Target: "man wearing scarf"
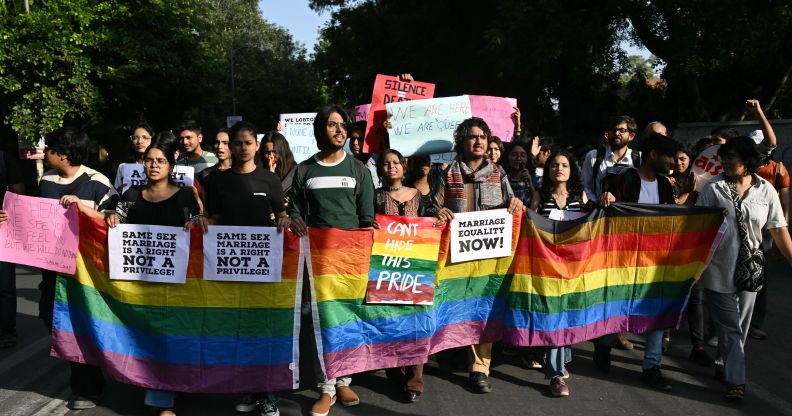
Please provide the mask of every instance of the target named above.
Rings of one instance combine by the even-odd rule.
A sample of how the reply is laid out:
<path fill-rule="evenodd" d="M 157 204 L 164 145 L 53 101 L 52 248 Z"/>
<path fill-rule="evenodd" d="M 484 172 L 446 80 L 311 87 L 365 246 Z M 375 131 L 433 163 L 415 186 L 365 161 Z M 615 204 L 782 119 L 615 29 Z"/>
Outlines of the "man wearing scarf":
<path fill-rule="evenodd" d="M 486 156 L 488 141 L 491 135 L 491 131 L 484 119 L 472 117 L 459 124 L 454 133 L 456 157 L 446 169 L 434 171 L 430 180 L 433 191 L 432 198 L 440 220 L 449 222 L 454 218 L 453 214 L 503 208 L 507 208 L 509 212 L 522 211 L 524 208 L 522 202 L 514 196 L 506 174 L 501 167 L 491 162 Z M 470 386 L 476 393 L 487 393 L 492 390 L 488 379 L 491 357 L 492 343 L 473 345 L 469 347 L 470 367 Z"/>

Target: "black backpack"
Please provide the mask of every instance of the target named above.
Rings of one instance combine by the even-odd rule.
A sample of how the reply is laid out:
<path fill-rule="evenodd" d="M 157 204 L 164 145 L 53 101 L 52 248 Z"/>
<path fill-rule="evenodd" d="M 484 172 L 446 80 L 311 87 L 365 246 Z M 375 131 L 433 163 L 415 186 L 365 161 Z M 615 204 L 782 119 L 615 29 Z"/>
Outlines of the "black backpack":
<path fill-rule="evenodd" d="M 592 170 L 592 175 L 590 179 L 589 188 L 593 190 L 597 188 L 595 186 L 600 166 L 604 160 L 606 150 L 605 146 L 599 145 L 596 149 L 596 158 Z M 631 151 L 632 167 L 637 169 L 641 164 L 641 159 L 638 151 L 633 150 Z M 606 173 L 602 188 L 602 192 L 607 191 L 607 178 L 608 174 Z M 627 165 L 615 165 L 618 166 L 623 166 L 627 169 Z M 621 170 L 615 174 L 623 172 Z"/>

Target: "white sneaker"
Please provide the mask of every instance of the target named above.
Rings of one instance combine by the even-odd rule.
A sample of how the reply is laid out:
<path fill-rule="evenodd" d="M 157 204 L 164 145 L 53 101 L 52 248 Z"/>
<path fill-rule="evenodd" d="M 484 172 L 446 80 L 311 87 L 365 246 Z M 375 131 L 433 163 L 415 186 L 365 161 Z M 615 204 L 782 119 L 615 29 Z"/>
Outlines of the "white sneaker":
<path fill-rule="evenodd" d="M 279 410 L 275 402 L 268 399 L 269 398 L 265 398 L 257 402 L 261 408 L 261 416 L 280 416 Z"/>
<path fill-rule="evenodd" d="M 257 402 L 256 398 L 252 395 L 244 395 L 241 402 L 235 406 L 235 412 L 246 413 L 253 412 L 257 407 Z"/>

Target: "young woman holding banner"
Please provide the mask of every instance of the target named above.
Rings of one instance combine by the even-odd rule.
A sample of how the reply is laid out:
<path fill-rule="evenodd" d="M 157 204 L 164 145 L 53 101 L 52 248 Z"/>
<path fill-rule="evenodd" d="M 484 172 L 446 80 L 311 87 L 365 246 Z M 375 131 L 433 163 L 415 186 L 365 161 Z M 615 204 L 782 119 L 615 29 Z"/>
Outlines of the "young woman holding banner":
<path fill-rule="evenodd" d="M 531 208 L 542 216 L 561 220 L 567 212 L 582 212 L 588 201 L 583 188 L 580 172 L 573 155 L 565 150 L 557 150 L 550 155 L 543 173 L 542 186 L 533 201 Z M 545 348 L 544 365 L 545 379 L 550 381 L 549 387 L 551 394 L 555 397 L 569 396 L 569 389 L 565 381 L 569 376 L 565 366 L 571 359 L 571 346 L 556 346 Z"/>
<path fill-rule="evenodd" d="M 389 149 L 384 151 L 378 161 L 377 169 L 384 182 L 383 187 L 375 190 L 375 210 L 376 214 L 410 217 L 426 216 L 431 210 L 431 201 L 427 201 L 416 188 L 407 187 L 403 185 L 407 168 L 407 161 L 397 150 Z M 410 402 L 417 402 L 424 391 L 423 372 L 423 364 L 386 369 L 386 373 L 389 379 L 399 384 L 406 394 L 406 399 Z M 375 221 L 374 227 L 379 228 Z"/>
<path fill-rule="evenodd" d="M 116 213 L 107 216 L 106 221 L 109 227 L 114 227 L 120 223 L 135 224 L 143 224 L 191 228 L 197 225 L 206 231 L 206 218 L 202 215 L 198 201 L 192 188 L 183 188 L 171 182 L 171 174 L 175 164 L 179 144 L 174 141 L 162 141 L 149 146 L 144 153 L 142 162 L 148 183 L 142 189 L 134 187 L 125 192 Z M 146 389 L 144 403 L 162 416 L 175 416 L 174 409 L 175 392 Z"/>

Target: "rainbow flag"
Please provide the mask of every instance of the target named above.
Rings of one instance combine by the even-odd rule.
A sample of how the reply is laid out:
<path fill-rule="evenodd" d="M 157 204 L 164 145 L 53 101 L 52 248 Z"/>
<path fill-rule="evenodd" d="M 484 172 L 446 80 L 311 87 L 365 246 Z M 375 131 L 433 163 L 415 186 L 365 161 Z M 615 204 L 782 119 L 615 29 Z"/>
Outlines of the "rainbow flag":
<path fill-rule="evenodd" d="M 536 346 L 556 346 L 569 345 L 616 332 L 644 333 L 652 330 L 678 327 L 686 309 L 691 286 L 701 276 L 722 234 L 723 210 L 711 208 L 630 204 L 621 203 L 604 210 L 597 210 L 585 217 L 570 221 L 555 222 L 530 212 L 522 228 L 514 261 L 503 340 L 515 345 Z"/>
<path fill-rule="evenodd" d="M 300 251 L 300 241 L 294 234 L 286 233 L 284 244 L 282 282 L 263 284 L 208 281 L 202 279 L 203 260 L 202 234 L 194 229 L 190 241 L 190 255 L 186 285 L 109 280 L 108 268 L 107 233 L 105 223 L 80 215 L 80 238 L 76 275 L 57 277 L 52 355 L 62 359 L 104 367 L 112 377 L 121 382 L 159 390 L 214 393 L 262 392 L 295 389 L 298 384 L 298 341 L 303 257 Z"/>
<path fill-rule="evenodd" d="M 316 335 L 325 372 L 331 378 L 377 369 L 424 363 L 430 354 L 450 348 L 502 340 L 518 345 L 568 345 L 620 331 L 644 332 L 648 330 L 677 327 L 686 309 L 690 287 L 703 271 L 722 232 L 723 215 L 720 209 L 617 204 L 573 221 L 555 222 L 529 212 L 524 221 L 518 214 L 514 218 L 512 257 L 465 262 L 452 264 L 448 255 L 449 235 L 444 231 L 440 246 L 434 302 L 432 306 L 367 304 L 365 300 L 372 231 L 323 229 L 310 229 L 310 273 L 320 328 Z"/>
<path fill-rule="evenodd" d="M 386 305 L 365 303 L 369 273 L 369 258 L 373 241 L 372 230 L 309 229 L 311 269 L 309 268 L 315 302 L 314 311 L 318 311 L 320 330 L 316 331 L 318 349 L 325 373 L 330 378 L 371 370 L 424 363 L 429 355 L 446 349 L 487 342 L 492 342 L 501 338 L 509 284 L 508 273 L 512 261 L 509 257 L 451 264 L 448 249 L 450 236 L 447 227 L 442 236 L 437 265 L 434 305 Z M 512 253 L 515 249 L 520 229 L 521 215 L 514 215 Z"/>

